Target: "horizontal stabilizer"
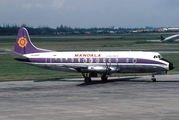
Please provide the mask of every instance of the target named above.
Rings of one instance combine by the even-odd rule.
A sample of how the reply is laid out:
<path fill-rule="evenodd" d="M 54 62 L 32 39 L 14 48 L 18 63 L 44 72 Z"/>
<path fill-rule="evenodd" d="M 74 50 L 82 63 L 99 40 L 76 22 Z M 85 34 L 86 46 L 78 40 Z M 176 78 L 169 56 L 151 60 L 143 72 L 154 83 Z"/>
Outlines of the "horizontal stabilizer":
<path fill-rule="evenodd" d="M 8 49 L 6 49 L 5 52 L 15 59 L 28 59 L 28 58 L 18 53 Z"/>

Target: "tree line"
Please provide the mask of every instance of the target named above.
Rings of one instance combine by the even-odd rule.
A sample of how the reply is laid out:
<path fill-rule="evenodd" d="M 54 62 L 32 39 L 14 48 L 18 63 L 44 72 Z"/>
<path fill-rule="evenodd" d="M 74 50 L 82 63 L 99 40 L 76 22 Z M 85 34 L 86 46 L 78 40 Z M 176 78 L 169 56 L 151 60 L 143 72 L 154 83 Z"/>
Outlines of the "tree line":
<path fill-rule="evenodd" d="M 51 28 L 47 26 L 39 27 L 35 28 L 27 25 L 25 24 L 19 25 L 21 26 L 15 25 L 3 24 L 3 26 L 0 25 L 0 35 L 16 35 L 19 28 L 21 27 L 25 27 L 28 31 L 30 35 L 57 35 L 74 34 L 116 34 L 129 33 L 134 30 L 141 30 L 143 32 L 156 32 L 157 28 L 150 27 L 140 28 L 117 28 L 113 27 L 99 28 L 96 27 L 92 28 L 73 28 L 63 25 L 58 26 L 55 28 Z"/>

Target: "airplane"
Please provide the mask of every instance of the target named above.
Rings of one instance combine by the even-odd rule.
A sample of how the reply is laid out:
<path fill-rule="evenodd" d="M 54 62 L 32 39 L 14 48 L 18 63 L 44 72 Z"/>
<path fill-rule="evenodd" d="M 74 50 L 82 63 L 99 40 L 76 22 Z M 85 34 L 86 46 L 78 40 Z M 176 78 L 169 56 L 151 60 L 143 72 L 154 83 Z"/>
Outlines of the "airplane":
<path fill-rule="evenodd" d="M 160 40 L 147 40 L 145 41 L 152 42 L 171 42 L 178 41 L 179 39 L 179 34 L 177 34 L 164 38 L 162 34 L 160 37 Z"/>
<path fill-rule="evenodd" d="M 29 36 L 29 34 L 26 28 L 23 27 L 18 30 L 18 34 L 16 40 L 15 47 L 14 45 L 14 50 L 8 50 L 10 49 L 5 50 L 8 54 L 12 56 L 15 60 L 31 65 L 47 69 L 62 71 L 69 72 L 75 72 L 82 73 L 83 78 L 85 83 L 90 83 L 91 81 L 91 77 L 97 77 L 100 73 L 101 77 L 101 80 L 105 82 L 106 81 L 107 81 L 109 76 L 114 73 L 152 73 L 152 77 L 151 80 L 152 82 L 156 82 L 156 80 L 155 75 L 160 74 L 167 74 L 167 71 L 174 69 L 175 65 L 170 62 L 162 57 L 159 53 L 155 52 L 132 51 L 79 51 L 61 52 L 39 48 L 33 45 Z"/>
<path fill-rule="evenodd" d="M 164 38 L 161 34 L 161 42 L 172 42 L 177 40 L 178 38 L 179 40 L 179 34 L 175 34 L 177 35 L 168 36 L 170 37 Z"/>

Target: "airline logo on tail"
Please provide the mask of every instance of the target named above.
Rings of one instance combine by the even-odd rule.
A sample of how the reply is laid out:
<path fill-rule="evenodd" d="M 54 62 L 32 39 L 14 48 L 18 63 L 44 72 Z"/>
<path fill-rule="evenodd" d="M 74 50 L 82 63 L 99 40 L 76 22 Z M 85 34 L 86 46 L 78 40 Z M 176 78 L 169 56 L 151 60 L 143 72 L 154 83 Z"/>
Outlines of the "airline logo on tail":
<path fill-rule="evenodd" d="M 25 37 L 21 37 L 20 39 L 19 37 L 18 44 L 19 46 L 23 48 L 27 46 L 28 43 L 26 38 Z"/>

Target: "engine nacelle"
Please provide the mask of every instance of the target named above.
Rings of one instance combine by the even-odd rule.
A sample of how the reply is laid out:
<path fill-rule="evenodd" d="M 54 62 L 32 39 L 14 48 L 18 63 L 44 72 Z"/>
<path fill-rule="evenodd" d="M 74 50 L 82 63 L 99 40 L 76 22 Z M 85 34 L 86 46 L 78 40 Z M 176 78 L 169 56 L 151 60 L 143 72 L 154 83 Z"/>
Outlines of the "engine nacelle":
<path fill-rule="evenodd" d="M 110 67 L 104 66 L 90 66 L 86 68 L 82 68 L 81 71 L 82 72 L 93 72 L 104 73 L 108 72 L 109 73 L 119 73 L 120 72 L 120 68 L 119 67 L 115 67 L 111 66 Z"/>
<path fill-rule="evenodd" d="M 152 74 L 157 75 L 167 74 L 167 71 L 158 71 L 160 72 L 155 72 Z"/>

